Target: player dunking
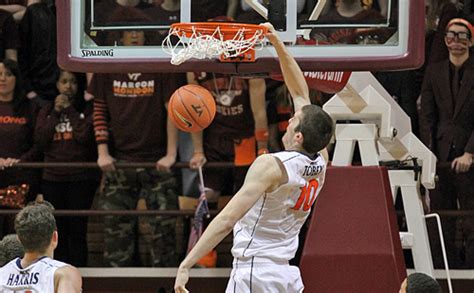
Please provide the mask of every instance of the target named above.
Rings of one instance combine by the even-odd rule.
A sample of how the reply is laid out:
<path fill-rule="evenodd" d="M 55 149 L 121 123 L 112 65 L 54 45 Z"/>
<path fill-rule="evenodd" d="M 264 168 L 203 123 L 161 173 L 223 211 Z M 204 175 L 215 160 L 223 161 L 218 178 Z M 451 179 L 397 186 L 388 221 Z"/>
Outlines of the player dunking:
<path fill-rule="evenodd" d="M 326 169 L 327 153 L 325 149 L 333 133 L 333 122 L 330 116 L 319 107 L 310 104 L 307 85 L 302 72 L 298 65 L 276 33 L 272 25 L 265 24 L 269 30 L 266 36 L 276 49 L 285 81 L 294 103 L 295 115 L 291 118 L 283 141 L 286 151 L 259 156 L 251 166 L 242 187 L 227 205 L 209 225 L 196 245 L 179 266 L 174 288 L 177 293 L 187 292 L 185 286 L 189 278 L 189 269 L 220 242 L 233 228 L 234 240 L 232 251 L 234 258 L 233 267 L 226 292 L 301 292 L 304 288 L 298 268 L 290 266 L 288 262 L 294 256 L 298 246 L 298 235 L 323 184 Z"/>

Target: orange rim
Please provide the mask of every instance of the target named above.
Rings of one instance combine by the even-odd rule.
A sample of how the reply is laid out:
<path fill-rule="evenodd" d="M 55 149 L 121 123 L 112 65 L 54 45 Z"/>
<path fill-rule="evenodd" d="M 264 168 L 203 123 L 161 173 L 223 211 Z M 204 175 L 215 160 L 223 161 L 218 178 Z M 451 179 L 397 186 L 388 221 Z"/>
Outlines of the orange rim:
<path fill-rule="evenodd" d="M 262 30 L 262 37 L 266 34 L 268 30 L 265 26 L 261 25 L 240 23 L 222 22 L 191 22 L 189 23 L 175 23 L 171 25 L 171 28 L 185 33 L 186 37 L 190 37 L 194 31 L 206 35 L 212 35 L 216 30 L 219 26 L 220 31 L 223 35 L 225 39 L 234 38 L 235 34 L 242 30 L 245 36 L 253 36 L 257 31 Z"/>

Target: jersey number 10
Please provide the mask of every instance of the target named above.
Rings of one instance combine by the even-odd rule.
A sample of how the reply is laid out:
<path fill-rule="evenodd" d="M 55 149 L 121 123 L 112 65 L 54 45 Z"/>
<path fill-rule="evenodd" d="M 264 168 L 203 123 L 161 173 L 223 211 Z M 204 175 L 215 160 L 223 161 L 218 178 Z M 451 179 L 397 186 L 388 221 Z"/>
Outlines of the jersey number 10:
<path fill-rule="evenodd" d="M 301 192 L 295 206 L 291 209 L 298 210 L 302 209 L 303 211 L 307 211 L 310 209 L 314 202 L 316 198 L 317 194 L 316 194 L 319 184 L 317 180 L 315 179 L 311 179 L 305 186 L 301 187 L 300 188 Z"/>

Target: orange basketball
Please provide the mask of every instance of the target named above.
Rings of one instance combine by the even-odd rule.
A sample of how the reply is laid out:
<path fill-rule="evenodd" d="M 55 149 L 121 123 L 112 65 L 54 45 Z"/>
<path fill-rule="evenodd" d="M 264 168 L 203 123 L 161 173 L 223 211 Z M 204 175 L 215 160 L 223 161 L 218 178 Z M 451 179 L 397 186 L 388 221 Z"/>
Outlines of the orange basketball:
<path fill-rule="evenodd" d="M 169 101 L 168 112 L 170 119 L 177 128 L 186 132 L 195 132 L 200 131 L 209 126 L 214 118 L 216 111 L 216 105 L 213 96 L 208 90 L 201 86 L 192 84 L 193 85 L 186 85 L 179 88 L 173 93 Z"/>

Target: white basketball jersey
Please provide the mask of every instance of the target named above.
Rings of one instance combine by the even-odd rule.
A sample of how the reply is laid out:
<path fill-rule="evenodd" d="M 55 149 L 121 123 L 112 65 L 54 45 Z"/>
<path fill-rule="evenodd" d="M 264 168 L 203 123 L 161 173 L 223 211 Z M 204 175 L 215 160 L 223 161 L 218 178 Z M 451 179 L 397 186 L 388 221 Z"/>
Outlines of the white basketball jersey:
<path fill-rule="evenodd" d="M 68 264 L 58 261 L 57 261 L 45 256 L 41 258 L 26 268 L 22 268 L 21 263 L 21 259 L 17 258 L 11 261 L 0 269 L 0 293 L 10 293 L 15 292 L 20 293 L 34 293 L 38 292 L 45 293 L 54 293 L 54 274 L 57 269 L 67 265 Z"/>
<path fill-rule="evenodd" d="M 234 241 L 232 252 L 234 258 L 261 257 L 277 260 L 286 261 L 293 258 L 298 248 L 298 235 L 302 226 L 310 213 L 311 208 L 323 185 L 326 168 L 326 162 L 321 155 L 311 158 L 304 154 L 294 151 L 283 151 L 272 155 L 281 161 L 286 170 L 288 177 L 288 182 L 280 186 L 271 193 L 265 193 L 235 226 L 233 231 Z"/>

